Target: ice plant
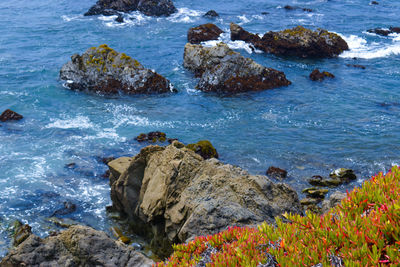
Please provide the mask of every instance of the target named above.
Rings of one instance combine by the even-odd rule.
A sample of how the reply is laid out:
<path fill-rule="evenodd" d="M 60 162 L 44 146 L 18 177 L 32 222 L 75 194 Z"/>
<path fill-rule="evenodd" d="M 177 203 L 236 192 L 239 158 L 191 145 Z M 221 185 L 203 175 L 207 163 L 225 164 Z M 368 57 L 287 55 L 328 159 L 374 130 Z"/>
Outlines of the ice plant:
<path fill-rule="evenodd" d="M 380 173 L 364 183 L 362 187 L 354 189 L 339 205 L 323 215 L 308 213 L 304 216 L 289 214 L 284 214 L 285 220 L 276 217 L 276 226 L 265 223 L 259 225 L 258 229 L 233 227 L 227 230 L 211 236 L 199 237 L 187 244 L 174 245 L 174 253 L 166 261 L 158 263 L 157 266 L 195 266 L 200 262 L 207 266 L 256 266 L 262 264 L 274 262 L 276 266 L 312 266 L 321 262 L 325 266 L 340 264 L 344 266 L 400 266 L 400 168 L 395 166 L 385 175 Z"/>

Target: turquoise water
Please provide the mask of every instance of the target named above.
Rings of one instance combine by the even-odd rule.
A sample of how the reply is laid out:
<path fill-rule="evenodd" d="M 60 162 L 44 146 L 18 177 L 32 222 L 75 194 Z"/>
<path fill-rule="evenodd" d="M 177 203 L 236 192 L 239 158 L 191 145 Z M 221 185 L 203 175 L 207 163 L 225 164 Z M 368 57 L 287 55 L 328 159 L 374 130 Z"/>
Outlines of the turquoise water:
<path fill-rule="evenodd" d="M 67 200 L 77 204 L 77 211 L 63 216 L 105 231 L 113 222 L 107 216 L 104 206 L 111 205 L 108 180 L 102 177 L 107 167 L 99 161 L 101 157 L 135 155 L 143 145 L 132 139 L 140 133 L 159 130 L 186 143 L 208 138 L 217 149 L 222 161 L 240 166 L 255 174 L 263 174 L 271 164 L 287 169 L 289 174 L 287 182 L 299 191 L 307 186 L 306 178 L 315 175 L 328 175 L 331 170 L 340 167 L 352 168 L 358 176 L 359 180 L 341 188 L 346 190 L 359 185 L 366 178 L 399 163 L 400 149 L 400 34 L 382 37 L 366 33 L 369 28 L 397 26 L 400 1 L 379 1 L 380 5 L 369 5 L 367 1 L 290 1 L 284 3 L 315 9 L 313 13 L 283 10 L 281 1 L 200 1 L 174 0 L 179 12 L 168 18 L 150 18 L 135 12 L 126 16 L 127 23 L 119 24 L 109 17 L 85 17 L 81 16 L 95 1 L 38 0 L 34 1 L 0 1 L 0 111 L 10 108 L 25 116 L 24 121 L 0 123 L 0 256 L 5 254 L 10 241 L 5 227 L 9 221 L 18 218 L 32 226 L 34 232 L 43 237 L 56 227 L 45 220 Z M 194 89 L 197 79 L 182 67 L 187 28 L 208 22 L 201 14 L 214 8 L 221 16 L 213 22 L 227 32 L 221 37 L 235 50 L 259 63 L 285 72 L 292 85 L 288 87 L 227 97 L 199 92 Z M 66 90 L 58 78 L 59 69 L 75 53 L 83 53 L 86 49 L 104 43 L 135 58 L 143 64 L 168 78 L 178 90 L 177 94 L 108 97 Z M 242 42 L 229 42 L 229 22 L 239 23 L 247 30 L 260 33 L 301 25 L 312 28 L 321 27 L 340 34 L 348 41 L 351 50 L 334 59 L 316 60 L 278 57 L 253 52 Z M 320 83 L 310 81 L 307 76 L 316 67 L 333 73 L 337 78 Z M 347 67 L 346 64 L 363 64 L 366 70 Z M 76 163 L 76 168 L 65 168 L 68 163 Z"/>

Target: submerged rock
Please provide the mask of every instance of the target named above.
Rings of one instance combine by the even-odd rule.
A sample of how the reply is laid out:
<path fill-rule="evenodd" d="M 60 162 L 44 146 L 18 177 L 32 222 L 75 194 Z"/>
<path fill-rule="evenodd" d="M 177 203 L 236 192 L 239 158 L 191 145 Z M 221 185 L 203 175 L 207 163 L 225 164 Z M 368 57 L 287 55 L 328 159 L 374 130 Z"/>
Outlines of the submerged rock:
<path fill-rule="evenodd" d="M 312 57 L 322 58 L 327 57 L 334 57 L 338 55 L 349 48 L 346 42 L 337 34 L 321 29 L 315 31 L 299 26 L 281 31 L 275 32 L 270 31 L 264 34 L 262 38 L 255 34 L 249 33 L 239 26 L 235 24 L 231 24 L 231 40 L 242 40 L 251 43 L 257 48 L 262 50 L 265 52 L 285 56 Z M 234 31 L 232 34 L 232 27 Z"/>
<path fill-rule="evenodd" d="M 363 69 L 365 69 L 367 68 L 363 65 L 355 64 L 346 64 L 346 66 L 351 67 Z"/>
<path fill-rule="evenodd" d="M 214 10 L 210 10 L 204 14 L 203 17 L 210 18 L 214 18 L 219 17 L 219 14 Z"/>
<path fill-rule="evenodd" d="M 220 34 L 224 32 L 218 27 L 214 24 L 210 23 L 208 23 L 196 27 L 190 28 L 187 35 L 188 41 L 190 43 L 195 44 L 199 44 L 204 41 L 214 40 L 218 40 Z"/>
<path fill-rule="evenodd" d="M 177 11 L 171 0 L 98 0 L 95 5 L 90 8 L 89 11 L 84 14 L 85 16 L 98 15 L 102 14 L 105 15 L 116 15 L 120 12 L 124 12 L 139 11 L 149 16 L 168 16 Z"/>
<path fill-rule="evenodd" d="M 200 156 L 176 141 L 167 147 L 151 146 L 142 149 L 139 154 L 135 156 L 129 166 L 117 177 L 113 176 L 111 190 L 111 197 L 114 209 L 128 215 L 133 222 L 140 220 L 152 229 L 155 239 L 164 236 L 170 242 L 184 242 L 191 237 L 216 233 L 230 226 L 236 226 L 255 225 L 265 220 L 270 223 L 274 223 L 274 217 L 286 212 L 301 213 L 302 211 L 296 192 L 287 185 L 280 183 L 275 184 L 265 176 L 250 175 L 245 171 L 237 167 L 221 163 L 215 159 L 205 160 Z M 111 167 L 114 162 L 110 162 Z"/>
<path fill-rule="evenodd" d="M 212 145 L 210 141 L 206 140 L 202 140 L 194 144 L 188 144 L 186 147 L 191 150 L 203 157 L 203 159 L 217 158 L 219 157 L 217 152 L 213 145 Z"/>
<path fill-rule="evenodd" d="M 0 116 L 0 121 L 3 122 L 9 121 L 12 120 L 19 120 L 23 119 L 23 116 L 9 109 L 6 109 Z"/>
<path fill-rule="evenodd" d="M 173 87 L 169 81 L 154 71 L 144 68 L 139 62 L 124 53 L 120 53 L 103 44 L 98 47 L 93 47 L 87 50 L 84 54 L 80 55 L 76 54 L 71 57 L 71 61 L 65 64 L 60 71 L 60 78 L 66 81 L 66 86 L 75 90 L 85 90 L 109 94 L 113 94 L 121 92 L 128 94 L 157 93 L 173 92 Z"/>
<path fill-rule="evenodd" d="M 284 73 L 271 68 L 267 68 L 253 61 L 252 59 L 246 58 L 230 49 L 226 44 L 220 43 L 213 47 L 204 47 L 200 45 L 195 45 L 187 43 L 185 47 L 184 56 L 184 67 L 194 72 L 196 76 L 201 77 L 196 89 L 208 92 L 234 93 L 250 91 L 258 91 L 289 85 L 292 83 L 286 77 Z"/>
<path fill-rule="evenodd" d="M 285 5 L 284 8 L 286 10 L 300 10 L 308 12 L 313 12 L 313 10 L 309 8 L 303 8 L 295 6 Z"/>
<path fill-rule="evenodd" d="M 283 169 L 277 167 L 271 166 L 270 166 L 266 172 L 266 175 L 270 177 L 282 180 L 283 179 L 287 177 L 287 171 Z"/>
<path fill-rule="evenodd" d="M 317 68 L 316 70 L 315 68 L 309 76 L 309 78 L 313 81 L 321 81 L 325 79 L 326 78 L 335 78 L 335 76 L 333 74 L 326 71 L 320 72 Z"/>
<path fill-rule="evenodd" d="M 52 236 L 42 239 L 31 233 L 25 225 L 20 227 L 25 229 L 26 238 L 15 247 L 11 249 L 7 255 L 0 261 L 0 266 L 82 266 L 128 266 L 132 267 L 147 266 L 152 266 L 154 262 L 132 248 L 129 247 L 108 237 L 104 232 L 98 231 L 86 226 L 73 225 L 66 230 Z"/>

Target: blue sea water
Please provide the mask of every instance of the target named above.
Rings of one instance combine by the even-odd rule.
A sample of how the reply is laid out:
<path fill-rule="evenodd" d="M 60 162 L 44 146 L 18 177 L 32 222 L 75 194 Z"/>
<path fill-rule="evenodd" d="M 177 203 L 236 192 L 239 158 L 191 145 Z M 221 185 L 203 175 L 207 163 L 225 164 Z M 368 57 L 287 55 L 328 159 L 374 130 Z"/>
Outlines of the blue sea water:
<path fill-rule="evenodd" d="M 159 130 L 186 143 L 207 139 L 214 144 L 223 162 L 238 165 L 253 174 L 263 174 L 270 165 L 286 168 L 289 174 L 287 182 L 300 192 L 307 185 L 306 178 L 316 174 L 326 176 L 335 168 L 346 167 L 354 170 L 360 179 L 340 189 L 351 189 L 376 172 L 385 171 L 400 161 L 400 35 L 393 34 L 385 37 L 367 33 L 368 28 L 399 26 L 400 1 L 381 0 L 377 6 L 363 0 L 265 1 L 256 0 L 218 1 L 174 0 L 178 12 L 168 18 L 151 18 L 136 12 L 126 15 L 124 24 L 114 22 L 115 17 L 86 17 L 82 15 L 95 1 L 39 0 L 31 1 L 0 1 L 0 111 L 10 108 L 25 116 L 23 121 L 0 123 L 0 256 L 5 255 L 10 243 L 6 225 L 16 218 L 31 225 L 36 235 L 45 236 L 56 227 L 46 220 L 68 200 L 78 206 L 76 212 L 63 216 L 106 232 L 114 222 L 106 215 L 105 206 L 111 205 L 108 180 L 101 177 L 107 168 L 101 161 L 101 157 L 134 155 L 144 146 L 132 139 L 140 133 Z M 211 21 L 201 16 L 210 9 L 215 9 L 221 16 L 213 22 L 227 32 L 220 38 L 237 51 L 263 65 L 284 71 L 293 84 L 287 87 L 232 96 L 220 96 L 195 90 L 197 79 L 182 67 L 187 29 Z M 108 97 L 66 90 L 58 78 L 60 68 L 75 53 L 83 53 L 86 49 L 104 43 L 137 59 L 145 66 L 155 70 L 169 79 L 178 90 L 177 94 Z M 253 53 L 245 43 L 229 41 L 229 22 L 238 23 L 248 31 L 260 33 L 302 25 L 314 29 L 320 27 L 340 34 L 348 43 L 351 49 L 335 59 L 314 59 L 282 58 L 262 53 Z M 316 68 L 332 72 L 337 78 L 321 82 L 311 82 L 307 75 Z M 282 8 L 286 4 L 312 8 L 315 12 L 287 11 Z M 346 66 L 346 64 L 363 64 L 366 70 Z M 66 168 L 69 163 L 76 163 L 75 168 Z"/>

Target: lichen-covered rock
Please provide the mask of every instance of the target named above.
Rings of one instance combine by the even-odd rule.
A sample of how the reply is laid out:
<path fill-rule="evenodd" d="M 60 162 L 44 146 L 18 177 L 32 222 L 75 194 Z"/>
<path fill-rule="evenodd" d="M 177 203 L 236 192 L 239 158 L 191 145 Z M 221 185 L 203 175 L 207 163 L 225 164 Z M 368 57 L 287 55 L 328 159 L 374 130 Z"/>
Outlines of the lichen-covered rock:
<path fill-rule="evenodd" d="M 0 121 L 3 122 L 9 121 L 12 120 L 19 120 L 23 119 L 23 116 L 9 109 L 6 109 L 0 116 Z"/>
<path fill-rule="evenodd" d="M 169 81 L 154 71 L 144 68 L 139 62 L 124 53 L 120 53 L 112 49 L 106 45 L 101 45 L 98 47 L 93 47 L 89 49 L 81 55 L 76 54 L 72 56 L 70 61 L 63 66 L 60 72 L 60 78 L 66 81 L 66 85 L 71 89 L 78 90 L 85 90 L 109 94 L 113 94 L 121 92 L 128 94 L 157 93 L 173 92 L 173 87 Z"/>
<path fill-rule="evenodd" d="M 276 32 L 271 31 L 264 34 L 262 38 L 255 34 L 252 34 L 244 30 L 239 25 L 231 25 L 231 32 L 234 27 L 234 33 L 230 35 L 232 40 L 242 40 L 253 44 L 257 48 L 269 53 L 286 56 L 311 57 L 316 57 L 320 58 L 329 57 L 334 57 L 338 55 L 349 48 L 346 42 L 337 34 L 321 29 L 315 31 L 299 26 L 294 28 Z"/>
<path fill-rule="evenodd" d="M 199 44 L 204 41 L 214 40 L 218 40 L 220 34 L 224 32 L 218 27 L 214 24 L 210 23 L 208 23 L 196 27 L 190 28 L 187 35 L 188 41 L 190 43 L 195 44 Z"/>
<path fill-rule="evenodd" d="M 98 0 L 96 4 L 89 9 L 89 11 L 84 14 L 86 16 L 97 15 L 101 14 L 106 15 L 111 15 L 118 14 L 118 12 L 124 12 L 139 11 L 149 16 L 168 16 L 177 11 L 171 0 Z"/>
<path fill-rule="evenodd" d="M 317 69 L 315 69 L 310 73 L 309 78 L 313 81 L 321 81 L 325 79 L 326 78 L 335 78 L 335 76 L 333 74 L 326 71 L 321 72 Z"/>
<path fill-rule="evenodd" d="M 342 184 L 342 181 L 338 178 L 333 178 L 327 179 L 321 176 L 317 175 L 312 177 L 307 181 L 312 185 L 315 186 L 337 187 Z"/>
<path fill-rule="evenodd" d="M 274 222 L 274 218 L 285 212 L 301 213 L 302 211 L 296 192 L 288 186 L 282 183 L 274 183 L 265 176 L 254 176 L 237 167 L 221 163 L 216 159 L 205 160 L 199 155 L 187 148 L 181 143 L 176 141 L 167 147 L 149 146 L 141 150 L 139 154 L 134 157 L 130 165 L 115 181 L 111 187 L 111 197 L 114 209 L 128 215 L 134 221 L 139 219 L 149 225 L 157 235 L 164 235 L 172 242 L 183 242 L 194 236 L 212 234 L 232 226 L 254 225 L 266 220 L 270 223 Z"/>
<path fill-rule="evenodd" d="M 186 147 L 203 157 L 204 159 L 217 158 L 219 157 L 217 151 L 211 143 L 210 141 L 206 140 L 202 140 L 194 144 L 188 144 Z"/>
<path fill-rule="evenodd" d="M 97 231 L 89 227 L 77 225 L 70 226 L 67 230 L 61 232 L 43 239 L 31 233 L 29 228 L 29 232 L 26 224 L 21 227 L 26 235 L 23 241 L 16 244 L 17 246 L 11 249 L 7 255 L 0 261 L 0 266 L 4 267 L 25 266 L 78 266 L 82 267 L 91 266 L 116 266 L 114 267 L 125 266 L 135 267 L 144 266 L 151 266 L 155 263 L 140 253 L 129 247 L 108 237 L 104 232 Z"/>
<path fill-rule="evenodd" d="M 308 198 L 317 198 L 321 199 L 325 198 L 325 196 L 328 192 L 329 191 L 328 189 L 324 189 L 312 187 L 313 188 L 306 188 L 301 191 L 306 194 Z"/>
<path fill-rule="evenodd" d="M 196 76 L 201 77 L 196 89 L 208 92 L 236 93 L 250 91 L 259 91 L 289 85 L 292 83 L 286 77 L 284 73 L 271 68 L 267 68 L 257 63 L 251 59 L 244 57 L 238 53 L 233 51 L 224 43 L 220 43 L 213 47 L 204 47 L 200 45 L 195 45 L 187 43 L 185 47 L 184 56 L 184 67 L 194 72 Z"/>

